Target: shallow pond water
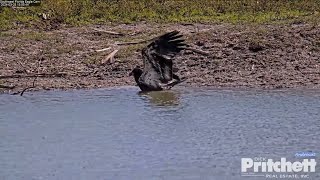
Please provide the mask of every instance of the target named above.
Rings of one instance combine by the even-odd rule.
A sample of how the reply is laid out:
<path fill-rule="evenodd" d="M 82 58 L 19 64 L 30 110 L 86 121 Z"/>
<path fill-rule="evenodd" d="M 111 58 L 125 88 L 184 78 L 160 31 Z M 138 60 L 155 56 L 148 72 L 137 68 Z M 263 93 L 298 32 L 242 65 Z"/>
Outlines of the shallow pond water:
<path fill-rule="evenodd" d="M 170 91 L 141 94 L 136 87 L 109 88 L 107 89 L 66 91 L 28 92 L 23 96 L 0 95 L 0 179 L 9 180 L 42 179 L 46 180 L 57 179 L 75 180 L 128 179 L 250 179 L 241 175 L 241 158 L 265 157 L 279 160 L 281 156 L 294 161 L 302 159 L 294 156 L 298 152 L 304 151 L 320 152 L 320 92 L 316 90 L 275 90 L 271 91 L 255 90 L 191 89 L 180 88 Z M 311 178 L 320 179 L 320 171 L 317 165 L 315 173 L 309 173 Z M 262 177 L 254 177 L 258 179 L 266 179 Z"/>

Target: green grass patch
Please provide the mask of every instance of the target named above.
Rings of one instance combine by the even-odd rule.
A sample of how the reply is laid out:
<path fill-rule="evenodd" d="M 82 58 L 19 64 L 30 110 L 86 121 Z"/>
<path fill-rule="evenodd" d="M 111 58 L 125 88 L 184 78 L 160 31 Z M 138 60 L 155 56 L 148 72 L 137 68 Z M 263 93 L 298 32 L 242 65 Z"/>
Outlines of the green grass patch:
<path fill-rule="evenodd" d="M 19 34 L 15 35 L 18 37 L 16 38 L 27 40 L 39 41 L 48 40 L 49 38 L 47 34 L 41 32 L 31 31 L 30 32 L 26 32 Z"/>
<path fill-rule="evenodd" d="M 170 22 L 195 22 L 204 23 L 217 22 L 240 23 L 260 23 L 287 22 L 291 22 L 295 20 L 306 22 L 312 21 L 314 23 L 318 23 L 320 18 L 320 0 L 241 0 L 237 1 L 229 0 L 200 0 L 196 1 L 188 0 L 133 0 L 129 1 L 125 0 L 43 0 L 40 7 L 32 7 L 13 9 L 11 8 L 1 7 L 0 12 L 0 26 L 2 30 L 13 28 L 18 25 L 31 26 L 39 24 L 42 20 L 40 14 L 44 13 L 49 15 L 49 21 L 56 23 L 64 23 L 74 25 L 79 25 L 95 23 L 115 22 L 116 23 L 131 23 L 140 21 L 157 22 L 163 23 Z"/>
<path fill-rule="evenodd" d="M 5 31 L 0 31 L 0 38 L 12 36 L 12 34 Z"/>

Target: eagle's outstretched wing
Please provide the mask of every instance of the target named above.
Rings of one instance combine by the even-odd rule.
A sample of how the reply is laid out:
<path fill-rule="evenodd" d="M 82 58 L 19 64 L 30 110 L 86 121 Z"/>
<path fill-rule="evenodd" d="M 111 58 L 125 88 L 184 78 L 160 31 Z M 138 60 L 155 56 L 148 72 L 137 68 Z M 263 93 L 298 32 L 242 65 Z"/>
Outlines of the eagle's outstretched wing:
<path fill-rule="evenodd" d="M 143 48 L 142 53 L 144 64 L 144 71 L 148 71 L 152 73 L 158 73 L 153 77 L 158 77 L 162 83 L 166 83 L 170 81 L 174 78 L 172 65 L 173 66 L 172 58 L 182 50 L 186 47 L 186 45 L 181 37 L 184 36 L 179 34 L 179 31 L 173 31 L 163 35 L 153 39 L 153 40 L 147 47 Z"/>

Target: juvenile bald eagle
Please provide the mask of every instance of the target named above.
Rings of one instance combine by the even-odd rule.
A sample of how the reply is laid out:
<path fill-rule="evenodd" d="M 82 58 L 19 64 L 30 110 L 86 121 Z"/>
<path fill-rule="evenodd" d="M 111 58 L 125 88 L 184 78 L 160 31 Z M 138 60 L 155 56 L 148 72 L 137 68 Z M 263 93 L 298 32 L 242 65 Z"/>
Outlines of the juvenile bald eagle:
<path fill-rule="evenodd" d="M 169 89 L 183 81 L 177 75 L 173 73 L 173 57 L 186 47 L 183 39 L 181 39 L 183 35 L 180 35 L 178 31 L 173 31 L 153 39 L 151 43 L 142 49 L 142 54 L 144 66 L 142 70 L 138 66 L 134 68 L 130 74 L 134 76 L 135 81 L 142 91 L 159 91 L 165 89 Z"/>

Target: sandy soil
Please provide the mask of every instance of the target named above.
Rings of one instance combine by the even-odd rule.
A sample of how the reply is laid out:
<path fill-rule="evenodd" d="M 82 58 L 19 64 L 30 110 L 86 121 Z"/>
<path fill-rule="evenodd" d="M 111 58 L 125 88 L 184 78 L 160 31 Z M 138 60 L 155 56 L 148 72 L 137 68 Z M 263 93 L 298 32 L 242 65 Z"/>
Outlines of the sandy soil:
<path fill-rule="evenodd" d="M 119 45 L 119 43 L 146 40 L 171 30 L 179 30 L 184 34 L 189 46 L 207 53 L 201 54 L 188 50 L 181 53 L 175 60 L 175 65 L 178 70 L 177 74 L 188 79 L 184 82 L 185 86 L 243 87 L 254 88 L 320 88 L 320 26 L 304 24 L 278 25 L 253 25 L 207 24 L 152 24 L 140 23 L 128 25 L 124 24 L 118 25 L 100 25 L 81 27 L 70 27 L 62 26 L 53 30 L 17 29 L 4 32 L 0 32 L 0 91 L 12 93 L 22 91 L 25 87 L 35 87 L 31 90 L 46 89 L 95 88 L 128 85 L 135 85 L 133 78 L 127 75 L 135 65 L 142 65 L 140 49 L 147 44 Z M 114 62 L 101 63 L 109 53 L 116 49 L 120 51 L 115 56 Z M 99 52 L 94 51 L 111 46 L 110 50 Z M 121 34 L 111 34 L 102 30 L 118 32 Z"/>

